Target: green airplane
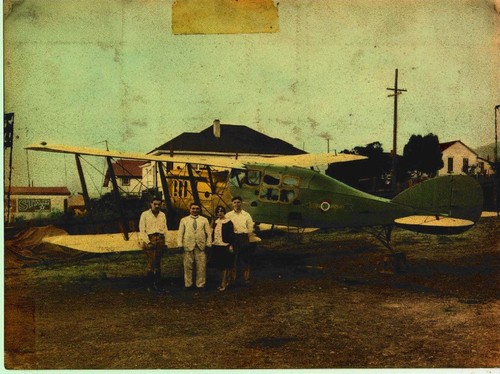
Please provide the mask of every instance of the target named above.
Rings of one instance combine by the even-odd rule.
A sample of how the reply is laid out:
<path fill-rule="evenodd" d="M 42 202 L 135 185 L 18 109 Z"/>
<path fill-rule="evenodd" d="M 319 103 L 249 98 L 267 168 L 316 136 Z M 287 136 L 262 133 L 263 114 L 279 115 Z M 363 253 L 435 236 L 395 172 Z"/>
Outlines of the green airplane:
<path fill-rule="evenodd" d="M 301 227 L 333 228 L 383 226 L 398 225 L 414 231 L 441 234 L 456 234 L 468 229 L 480 218 L 483 201 L 482 187 L 473 178 L 463 175 L 442 176 L 424 181 L 404 191 L 392 199 L 378 197 L 353 188 L 335 179 L 310 169 L 290 166 L 277 166 L 269 164 L 247 164 L 245 170 L 234 170 L 231 177 L 230 189 L 232 196 L 241 196 L 246 210 L 250 213 L 256 222 L 262 222 Z"/>
<path fill-rule="evenodd" d="M 392 199 L 381 198 L 358 190 L 330 177 L 309 169 L 289 166 L 276 166 L 269 164 L 248 164 L 244 170 L 233 170 L 230 182 L 230 191 L 233 196 L 240 196 L 243 201 L 243 208 L 251 214 L 255 221 L 295 227 L 338 228 L 355 227 L 363 229 L 374 235 L 390 252 L 378 265 L 378 270 L 387 272 L 404 271 L 408 267 L 405 253 L 396 252 L 391 245 L 391 233 L 395 225 L 411 231 L 433 234 L 459 234 L 471 228 L 480 217 L 483 204 L 483 196 L 482 189 L 478 182 L 469 176 L 461 175 L 442 176 L 422 182 L 404 191 Z"/>

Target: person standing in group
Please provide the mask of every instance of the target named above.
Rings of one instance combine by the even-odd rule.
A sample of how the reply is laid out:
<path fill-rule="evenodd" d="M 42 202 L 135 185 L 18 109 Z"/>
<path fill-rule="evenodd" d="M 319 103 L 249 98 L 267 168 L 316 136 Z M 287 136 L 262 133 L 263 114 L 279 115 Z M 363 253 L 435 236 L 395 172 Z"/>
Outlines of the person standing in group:
<path fill-rule="evenodd" d="M 140 217 L 139 226 L 139 236 L 142 247 L 147 257 L 148 268 L 147 273 L 147 286 L 148 291 L 155 290 L 157 291 L 161 289 L 161 262 L 164 250 L 167 248 L 166 241 L 166 236 L 168 230 L 166 216 L 160 209 L 161 203 L 161 199 L 153 196 L 150 201 L 151 208 L 143 212 Z"/>
<path fill-rule="evenodd" d="M 233 211 L 226 213 L 226 218 L 230 219 L 234 225 L 235 239 L 234 243 L 236 260 L 236 280 L 239 281 L 243 276 L 243 281 L 246 285 L 249 283 L 251 262 L 251 259 L 255 246 L 250 246 L 249 237 L 253 232 L 254 226 L 253 220 L 250 214 L 242 209 L 242 199 L 239 195 L 232 198 Z"/>
<path fill-rule="evenodd" d="M 206 283 L 206 267 L 207 257 L 204 249 L 211 246 L 211 229 L 208 219 L 200 215 L 200 205 L 193 203 L 190 206 L 190 215 L 181 219 L 178 232 L 178 246 L 184 249 L 183 261 L 184 269 L 184 284 L 186 288 L 191 288 L 193 284 L 193 265 L 196 265 L 196 288 L 203 289 Z"/>
<path fill-rule="evenodd" d="M 234 267 L 235 262 L 234 249 L 234 241 L 235 239 L 234 226 L 231 220 L 225 217 L 226 211 L 225 207 L 220 205 L 216 207 L 215 212 L 216 219 L 213 224 L 212 241 L 212 255 L 211 260 L 215 268 L 222 272 L 221 277 L 221 283 L 217 290 L 224 291 L 229 284 L 231 271 Z"/>

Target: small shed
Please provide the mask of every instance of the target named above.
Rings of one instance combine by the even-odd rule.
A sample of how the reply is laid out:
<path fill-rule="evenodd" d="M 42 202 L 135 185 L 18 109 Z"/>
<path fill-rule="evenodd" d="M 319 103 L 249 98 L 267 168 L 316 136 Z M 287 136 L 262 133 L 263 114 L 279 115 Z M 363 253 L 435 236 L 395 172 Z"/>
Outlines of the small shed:
<path fill-rule="evenodd" d="M 7 186 L 5 192 L 4 214 L 7 222 L 11 222 L 17 218 L 28 220 L 46 217 L 54 213 L 63 213 L 67 211 L 68 207 L 68 200 L 71 194 L 67 187 L 10 187 L 10 192 Z M 9 196 L 10 200 L 6 200 Z"/>

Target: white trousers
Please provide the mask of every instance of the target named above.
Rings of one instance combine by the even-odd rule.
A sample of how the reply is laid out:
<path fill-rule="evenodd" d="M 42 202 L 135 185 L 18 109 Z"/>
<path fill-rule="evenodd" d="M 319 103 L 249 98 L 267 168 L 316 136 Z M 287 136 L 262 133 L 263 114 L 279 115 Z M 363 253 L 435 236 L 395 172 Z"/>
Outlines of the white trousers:
<path fill-rule="evenodd" d="M 183 259 L 184 273 L 184 281 L 185 287 L 191 287 L 193 283 L 193 267 L 194 263 L 196 267 L 196 287 L 200 288 L 205 286 L 206 280 L 206 263 L 207 259 L 205 251 L 196 248 L 192 251 L 184 251 Z"/>

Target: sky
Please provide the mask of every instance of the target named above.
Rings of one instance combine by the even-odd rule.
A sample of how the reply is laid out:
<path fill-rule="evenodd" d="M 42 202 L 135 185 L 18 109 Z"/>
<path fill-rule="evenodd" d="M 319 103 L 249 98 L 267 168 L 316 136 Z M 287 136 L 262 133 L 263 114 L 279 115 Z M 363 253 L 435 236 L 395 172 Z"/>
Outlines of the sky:
<path fill-rule="evenodd" d="M 339 151 L 379 140 L 387 152 L 392 148 L 394 102 L 388 89 L 394 86 L 395 72 L 398 68 L 398 86 L 407 90 L 398 97 L 398 154 L 412 134 L 437 134 L 441 142 L 460 140 L 472 148 L 494 143 L 494 106 L 500 103 L 500 68 L 499 3 L 489 0 L 380 0 L 374 1 L 314 0 L 285 0 L 272 2 L 277 9 L 278 27 L 271 32 L 224 34 L 173 34 L 172 29 L 172 0 L 4 0 L 4 112 L 15 112 L 15 133 L 12 186 L 68 186 L 73 193 L 81 191 L 73 157 L 23 150 L 27 145 L 40 142 L 105 148 L 105 141 L 112 150 L 148 152 L 183 132 L 198 132 L 211 125 L 214 119 L 220 119 L 221 123 L 245 125 L 272 137 L 278 137 L 307 152 Z M 97 172 L 104 170 L 104 160 L 91 160 L 84 165 L 91 194 L 99 192 L 103 177 Z M 258 6 L 267 0 L 240 0 Z M 198 0 L 199 7 L 210 7 L 208 0 Z M 211 0 L 219 5 L 237 0 Z"/>

